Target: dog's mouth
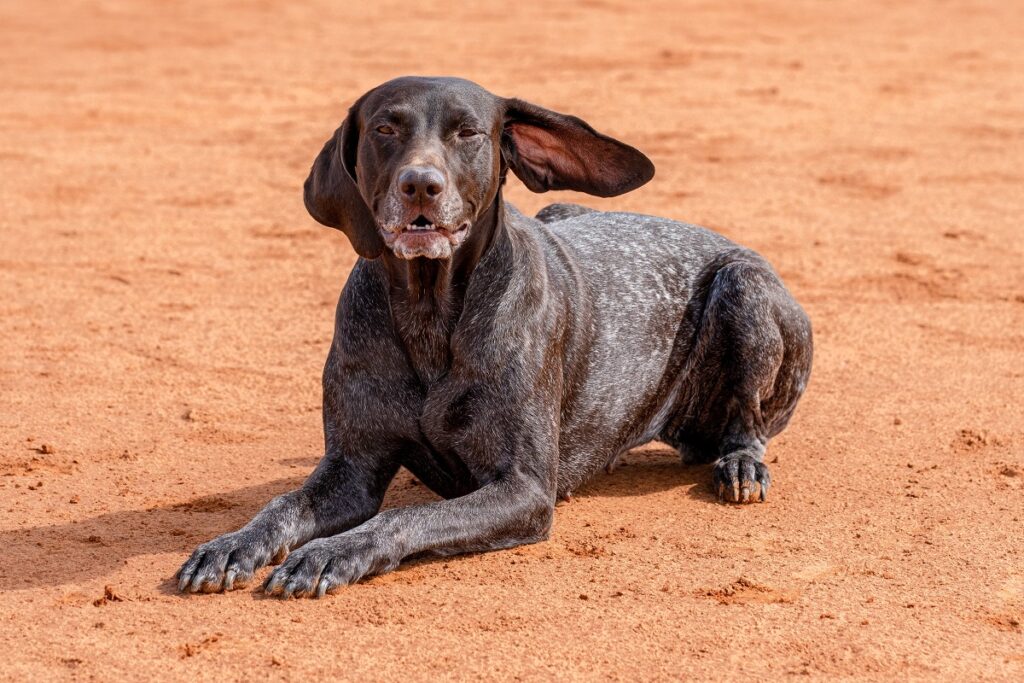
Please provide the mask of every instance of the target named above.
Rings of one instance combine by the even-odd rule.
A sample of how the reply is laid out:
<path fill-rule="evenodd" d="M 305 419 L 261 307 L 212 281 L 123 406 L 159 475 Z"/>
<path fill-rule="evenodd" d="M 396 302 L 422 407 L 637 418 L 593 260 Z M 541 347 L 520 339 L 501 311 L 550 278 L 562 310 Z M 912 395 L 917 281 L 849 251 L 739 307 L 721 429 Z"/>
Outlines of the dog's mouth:
<path fill-rule="evenodd" d="M 425 215 L 419 214 L 410 222 L 382 232 L 385 242 L 397 256 L 408 259 L 423 256 L 429 258 L 449 258 L 454 250 L 463 241 L 471 224 L 468 219 L 454 226 L 436 223 Z"/>
<path fill-rule="evenodd" d="M 406 225 L 403 231 L 414 232 L 437 230 L 437 226 L 424 215 L 420 214 L 413 221 Z"/>
<path fill-rule="evenodd" d="M 435 232 L 447 237 L 466 230 L 469 226 L 469 222 L 467 221 L 455 227 L 436 224 L 424 215 L 420 214 L 414 220 L 403 227 L 400 232 L 403 233 L 426 233 Z"/>

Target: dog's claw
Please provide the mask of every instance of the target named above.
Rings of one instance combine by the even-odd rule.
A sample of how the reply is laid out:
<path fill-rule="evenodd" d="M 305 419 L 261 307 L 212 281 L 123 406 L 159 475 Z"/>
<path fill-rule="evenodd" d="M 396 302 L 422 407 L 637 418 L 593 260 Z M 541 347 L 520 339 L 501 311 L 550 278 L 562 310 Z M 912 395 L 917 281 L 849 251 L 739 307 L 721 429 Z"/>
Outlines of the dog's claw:
<path fill-rule="evenodd" d="M 283 582 L 282 577 L 275 571 L 270 574 L 264 582 L 262 589 L 265 593 L 272 595 L 280 589 Z"/>
<path fill-rule="evenodd" d="M 223 585 L 225 591 L 229 591 L 233 589 L 235 581 L 237 574 L 237 570 L 234 568 L 229 568 L 225 573 Z"/>
<path fill-rule="evenodd" d="M 176 573 L 176 577 L 178 580 L 178 588 L 179 592 L 184 592 L 191 582 L 193 573 L 196 567 L 202 559 L 203 554 L 197 550 Z"/>

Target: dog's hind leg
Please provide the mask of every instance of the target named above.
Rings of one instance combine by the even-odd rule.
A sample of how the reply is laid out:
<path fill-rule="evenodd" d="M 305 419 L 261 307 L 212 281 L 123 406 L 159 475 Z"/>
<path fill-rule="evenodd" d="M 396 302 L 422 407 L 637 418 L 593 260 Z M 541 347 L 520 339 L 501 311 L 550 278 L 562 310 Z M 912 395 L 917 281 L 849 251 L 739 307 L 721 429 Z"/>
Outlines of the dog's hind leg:
<path fill-rule="evenodd" d="M 697 461 L 715 460 L 712 484 L 720 497 L 737 503 L 766 498 L 771 479 L 764 458 L 767 442 L 785 428 L 808 381 L 812 357 L 812 335 L 809 320 L 767 263 L 753 253 L 743 250 L 729 253 L 710 268 L 696 294 L 704 297 L 678 414 L 661 437 Z"/>

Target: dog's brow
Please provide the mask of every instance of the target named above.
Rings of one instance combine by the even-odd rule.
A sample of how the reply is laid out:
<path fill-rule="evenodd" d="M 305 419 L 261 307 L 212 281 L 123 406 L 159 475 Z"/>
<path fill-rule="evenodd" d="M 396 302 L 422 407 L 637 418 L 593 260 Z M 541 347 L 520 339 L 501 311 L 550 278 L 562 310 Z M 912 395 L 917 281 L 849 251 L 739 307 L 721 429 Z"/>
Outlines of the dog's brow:
<path fill-rule="evenodd" d="M 385 120 L 401 122 L 406 121 L 415 117 L 415 113 L 412 109 L 404 107 L 389 106 L 382 109 L 375 113 L 371 120 Z"/>
<path fill-rule="evenodd" d="M 471 125 L 481 125 L 480 117 L 470 110 L 459 109 L 452 111 L 448 118 L 450 125 L 470 124 Z"/>

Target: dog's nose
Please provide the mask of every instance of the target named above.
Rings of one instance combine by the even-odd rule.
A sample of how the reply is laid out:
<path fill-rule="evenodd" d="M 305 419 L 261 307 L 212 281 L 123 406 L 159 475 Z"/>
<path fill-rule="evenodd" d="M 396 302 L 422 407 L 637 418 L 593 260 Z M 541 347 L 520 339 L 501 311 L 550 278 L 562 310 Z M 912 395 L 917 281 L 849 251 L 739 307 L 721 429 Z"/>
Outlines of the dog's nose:
<path fill-rule="evenodd" d="M 441 194 L 445 187 L 445 179 L 439 170 L 430 166 L 411 166 L 402 170 L 399 175 L 398 180 L 400 191 L 407 199 L 424 203 L 433 202 Z"/>

